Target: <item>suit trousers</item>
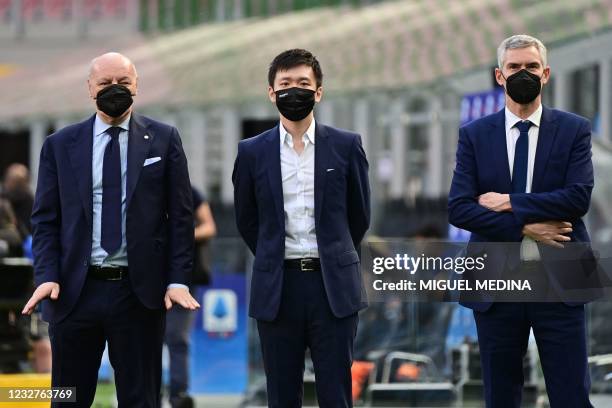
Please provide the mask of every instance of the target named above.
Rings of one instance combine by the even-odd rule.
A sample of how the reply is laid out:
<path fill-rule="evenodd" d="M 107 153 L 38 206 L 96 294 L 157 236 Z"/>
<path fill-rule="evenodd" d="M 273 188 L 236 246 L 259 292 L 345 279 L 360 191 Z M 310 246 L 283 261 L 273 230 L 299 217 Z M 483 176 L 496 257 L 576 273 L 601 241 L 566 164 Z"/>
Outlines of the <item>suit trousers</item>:
<path fill-rule="evenodd" d="M 353 344 L 358 322 L 357 313 L 341 318 L 334 316 L 329 305 L 320 271 L 305 271 L 284 268 L 282 294 L 279 313 L 275 320 L 270 322 L 258 320 L 257 324 L 260 338 L 267 383 L 268 406 L 272 408 L 293 408 L 302 406 L 305 351 L 309 348 L 314 367 L 317 398 L 320 408 L 335 408 L 352 407 L 352 395 L 351 368 L 353 357 Z"/>
<path fill-rule="evenodd" d="M 96 280 L 88 277 L 75 307 L 66 318 L 49 326 L 49 333 L 52 349 L 52 385 L 56 387 L 76 387 L 77 403 L 53 403 L 51 407 L 81 408 L 90 407 L 94 399 L 101 359 L 107 342 L 109 358 L 114 371 L 117 396 L 119 408 L 157 408 L 161 406 L 160 398 L 162 346 L 165 323 L 165 313 L 164 309 L 152 310 L 142 305 L 133 292 L 128 277 L 118 280 Z"/>
<path fill-rule="evenodd" d="M 477 328 L 487 408 L 520 408 L 524 381 L 523 361 L 528 345 L 530 330 L 534 333 L 551 408 L 592 408 L 589 398 L 590 381 L 587 360 L 585 311 L 583 305 L 573 306 L 555 301 L 551 302 L 496 302 L 485 312 L 474 311 Z M 545 274 L 543 267 L 536 268 L 528 267 L 518 273 Z M 534 280 L 545 286 L 546 279 L 538 277 Z"/>

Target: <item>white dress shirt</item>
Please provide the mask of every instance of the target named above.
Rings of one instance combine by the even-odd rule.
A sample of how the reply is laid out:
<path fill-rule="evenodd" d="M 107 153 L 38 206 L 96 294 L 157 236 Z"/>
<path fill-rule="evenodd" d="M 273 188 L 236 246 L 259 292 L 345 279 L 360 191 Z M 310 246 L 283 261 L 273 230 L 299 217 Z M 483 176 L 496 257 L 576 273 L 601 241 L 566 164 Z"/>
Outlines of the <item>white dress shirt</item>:
<path fill-rule="evenodd" d="M 280 123 L 280 153 L 285 225 L 285 259 L 293 259 L 310 257 L 319 258 L 315 227 L 314 188 L 315 154 L 315 120 L 313 119 L 302 139 L 304 143 L 304 149 L 300 155 L 295 151 L 292 136 Z"/>
<path fill-rule="evenodd" d="M 92 245 L 90 264 L 101 266 L 128 266 L 126 231 L 126 193 L 129 123 L 131 114 L 117 127 L 123 128 L 118 137 L 120 149 L 122 187 L 121 203 L 122 225 L 122 243 L 120 248 L 115 254 L 108 254 L 101 246 L 102 214 L 102 206 L 103 190 L 102 186 L 103 176 L 103 162 L 106 146 L 112 138 L 105 132 L 113 126 L 104 122 L 97 114 L 94 123 L 92 158 L 92 200 L 93 204 Z M 188 288 L 185 284 L 171 283 L 168 288 Z"/>
<path fill-rule="evenodd" d="M 127 157 L 130 114 L 118 127 L 123 128 L 118 137 L 120 148 L 121 178 L 122 192 L 121 196 L 122 236 L 122 242 L 118 251 L 113 254 L 109 254 L 101 247 L 102 217 L 103 179 L 103 163 L 105 150 L 112 137 L 105 132 L 113 126 L 106 123 L 96 114 L 93 130 L 92 167 L 92 201 L 93 205 L 92 240 L 92 247 L 90 264 L 102 266 L 128 266 L 126 242 L 126 191 L 127 169 Z"/>
<path fill-rule="evenodd" d="M 526 186 L 526 193 L 530 193 L 533 179 L 533 173 L 542 112 L 542 104 L 527 118 L 532 124 L 528 132 L 528 162 Z M 513 172 L 514 158 L 516 143 L 520 135 L 520 131 L 514 126 L 522 120 L 506 107 L 505 110 L 505 125 L 507 150 L 509 167 L 511 178 Z M 529 237 L 525 236 L 522 241 L 520 255 L 522 261 L 532 261 L 541 259 L 537 244 Z"/>

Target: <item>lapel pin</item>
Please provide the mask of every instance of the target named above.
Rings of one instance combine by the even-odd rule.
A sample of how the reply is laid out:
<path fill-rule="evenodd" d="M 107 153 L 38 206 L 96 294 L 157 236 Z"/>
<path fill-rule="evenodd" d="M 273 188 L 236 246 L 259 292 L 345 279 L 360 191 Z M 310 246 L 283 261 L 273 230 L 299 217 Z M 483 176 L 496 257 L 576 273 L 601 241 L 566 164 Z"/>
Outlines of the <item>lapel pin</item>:
<path fill-rule="evenodd" d="M 149 139 L 149 135 L 144 135 L 144 139 Z"/>

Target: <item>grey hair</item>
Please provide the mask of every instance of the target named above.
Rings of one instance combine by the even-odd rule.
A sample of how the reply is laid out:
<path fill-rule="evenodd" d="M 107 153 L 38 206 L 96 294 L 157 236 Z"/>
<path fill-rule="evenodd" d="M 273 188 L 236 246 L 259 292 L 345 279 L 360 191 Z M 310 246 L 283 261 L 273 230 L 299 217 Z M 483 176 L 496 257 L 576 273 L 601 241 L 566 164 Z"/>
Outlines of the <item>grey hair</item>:
<path fill-rule="evenodd" d="M 537 38 L 524 34 L 520 34 L 509 37 L 502 41 L 497 50 L 498 67 L 501 69 L 503 66 L 505 54 L 508 49 L 515 49 L 526 48 L 534 45 L 538 50 L 543 66 L 547 67 L 547 50 L 543 43 Z"/>

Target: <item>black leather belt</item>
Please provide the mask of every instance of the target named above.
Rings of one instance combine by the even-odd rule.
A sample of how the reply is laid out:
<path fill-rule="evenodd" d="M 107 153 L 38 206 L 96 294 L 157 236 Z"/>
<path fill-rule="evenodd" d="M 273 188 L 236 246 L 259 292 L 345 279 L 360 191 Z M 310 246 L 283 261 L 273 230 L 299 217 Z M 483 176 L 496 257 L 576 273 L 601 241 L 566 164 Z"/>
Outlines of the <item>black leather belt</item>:
<path fill-rule="evenodd" d="M 94 279 L 101 280 L 108 280 L 112 281 L 116 280 L 120 280 L 126 277 L 128 273 L 128 267 L 123 267 L 119 266 L 113 267 L 103 267 L 95 265 L 90 265 L 88 269 L 88 276 Z"/>
<path fill-rule="evenodd" d="M 287 269 L 297 270 L 304 271 L 321 271 L 321 266 L 319 258 L 300 258 L 298 259 L 284 259 L 284 267 Z"/>

